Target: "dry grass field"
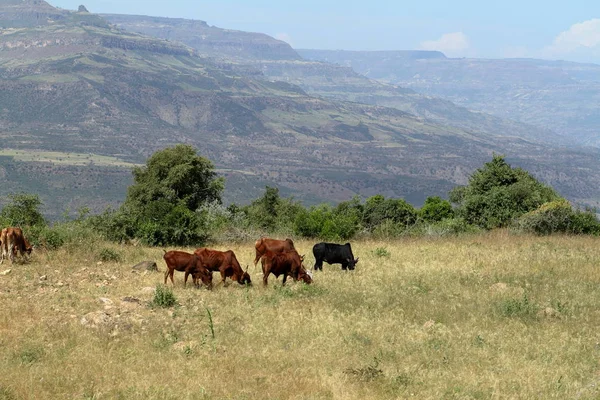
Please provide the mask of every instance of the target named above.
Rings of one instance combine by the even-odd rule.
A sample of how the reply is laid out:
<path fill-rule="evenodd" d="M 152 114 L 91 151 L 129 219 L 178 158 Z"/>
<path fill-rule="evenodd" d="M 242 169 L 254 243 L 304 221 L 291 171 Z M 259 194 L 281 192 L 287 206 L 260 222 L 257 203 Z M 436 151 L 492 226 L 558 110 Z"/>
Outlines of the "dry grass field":
<path fill-rule="evenodd" d="M 183 273 L 176 273 L 173 292 L 179 305 L 171 308 L 150 307 L 152 289 L 163 282 L 162 249 L 118 246 L 106 243 L 73 245 L 55 252 L 37 252 L 29 263 L 3 264 L 0 271 L 12 270 L 0 278 L 0 399 L 502 399 L 591 399 L 600 398 L 600 246 L 597 238 L 517 236 L 501 231 L 474 236 L 436 239 L 407 239 L 390 242 L 360 241 L 353 244 L 355 256 L 361 257 L 356 270 L 348 273 L 326 264 L 311 286 L 292 282 L 285 287 L 271 276 L 269 288 L 262 288 L 260 272 L 250 266 L 254 287 L 220 286 L 211 291 L 183 286 Z M 156 260 L 161 272 L 133 273 L 130 266 L 144 260 Z M 231 246 L 244 266 L 253 260 L 253 244 Z M 121 261 L 98 263 L 100 250 L 111 248 L 123 256 Z M 295 246 L 307 256 L 307 265 L 312 266 L 311 241 L 298 241 Z"/>

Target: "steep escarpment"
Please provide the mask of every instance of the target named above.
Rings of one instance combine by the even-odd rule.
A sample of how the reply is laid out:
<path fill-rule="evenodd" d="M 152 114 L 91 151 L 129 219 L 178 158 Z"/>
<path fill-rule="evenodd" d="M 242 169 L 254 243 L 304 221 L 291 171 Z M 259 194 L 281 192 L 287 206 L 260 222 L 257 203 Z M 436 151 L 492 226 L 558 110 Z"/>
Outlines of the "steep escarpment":
<path fill-rule="evenodd" d="M 151 36 L 184 43 L 194 48 L 201 54 L 217 58 L 259 59 L 263 60 L 299 60 L 300 56 L 286 43 L 261 33 L 252 33 L 218 28 L 209 26 L 205 21 L 130 15 L 102 14 L 101 16 L 110 22 L 126 30 Z"/>
<path fill-rule="evenodd" d="M 42 0 L 0 0 L 0 28 L 34 27 L 41 25 L 46 25 L 66 19 L 70 14 L 66 11 L 57 9 L 46 2 Z"/>

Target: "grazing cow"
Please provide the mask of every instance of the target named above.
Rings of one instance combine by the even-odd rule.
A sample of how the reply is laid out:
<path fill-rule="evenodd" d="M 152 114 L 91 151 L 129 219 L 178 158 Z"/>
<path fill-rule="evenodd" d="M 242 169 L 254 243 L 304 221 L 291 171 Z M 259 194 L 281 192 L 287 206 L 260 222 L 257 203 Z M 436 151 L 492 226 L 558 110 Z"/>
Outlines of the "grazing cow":
<path fill-rule="evenodd" d="M 302 263 L 302 259 L 299 255 L 296 250 L 293 250 L 276 253 L 268 250 L 261 258 L 263 274 L 263 285 L 267 287 L 269 274 L 273 273 L 277 278 L 281 275 L 283 275 L 283 280 L 282 285 L 285 285 L 288 274 L 295 280 L 293 281 L 302 280 L 308 284 L 312 283 L 312 278 L 309 272 L 307 271 Z"/>
<path fill-rule="evenodd" d="M 173 275 L 175 270 L 180 271 L 186 271 L 186 282 L 188 274 L 192 274 L 194 283 L 198 287 L 198 278 L 200 278 L 204 284 L 210 288 L 212 285 L 212 274 L 203 267 L 200 259 L 196 255 L 181 251 L 168 251 L 163 250 L 165 253 L 163 257 L 166 263 L 167 267 L 165 274 L 164 283 L 167 284 L 167 278 L 170 277 L 172 284 L 174 284 Z"/>
<path fill-rule="evenodd" d="M 258 240 L 255 243 L 256 256 L 254 262 L 255 267 L 263 255 L 268 251 L 275 253 L 286 251 L 295 250 L 294 244 L 292 240 L 288 238 L 284 240 L 271 239 L 262 237 Z"/>
<path fill-rule="evenodd" d="M 205 248 L 199 248 L 193 253 L 201 260 L 202 266 L 206 268 L 209 271 L 219 271 L 222 279 L 222 283 L 225 284 L 226 278 L 229 277 L 234 281 L 238 282 L 240 285 L 251 284 L 251 278 L 247 271 L 244 271 L 241 267 L 233 251 L 229 250 L 224 252 Z"/>
<path fill-rule="evenodd" d="M 354 270 L 359 260 L 358 258 L 354 259 L 350 243 L 343 245 L 321 242 L 313 246 L 313 252 L 316 262 L 315 260 L 314 270 L 322 270 L 323 261 L 332 264 L 341 263 L 343 271 L 349 269 Z"/>
<path fill-rule="evenodd" d="M 15 227 L 9 227 L 3 229 L 0 234 L 0 239 L 2 250 L 2 256 L 0 260 L 0 265 L 8 255 L 11 261 L 13 262 L 16 255 L 20 253 L 21 257 L 29 257 L 33 249 L 33 248 L 24 236 L 21 228 Z"/>

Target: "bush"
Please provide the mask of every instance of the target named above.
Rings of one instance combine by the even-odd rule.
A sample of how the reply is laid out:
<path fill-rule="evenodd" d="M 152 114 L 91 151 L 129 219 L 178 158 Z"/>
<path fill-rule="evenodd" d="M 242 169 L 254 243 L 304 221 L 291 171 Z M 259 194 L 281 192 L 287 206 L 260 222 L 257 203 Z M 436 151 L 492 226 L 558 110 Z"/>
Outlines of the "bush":
<path fill-rule="evenodd" d="M 368 198 L 364 206 L 363 219 L 363 223 L 366 228 L 371 230 L 380 225 L 386 221 L 390 221 L 397 224 L 401 224 L 407 227 L 415 224 L 417 217 L 417 210 L 403 199 L 386 199 L 381 194 Z"/>
<path fill-rule="evenodd" d="M 527 294 L 524 294 L 522 299 L 506 299 L 501 301 L 497 306 L 497 312 L 502 316 L 511 318 L 534 319 L 537 317 L 537 312 L 539 311 L 539 307 L 534 303 L 532 303 Z"/>
<path fill-rule="evenodd" d="M 515 219 L 530 211 L 534 210 L 545 203 L 562 199 L 551 188 L 539 182 L 526 171 L 519 168 L 513 168 L 506 162 L 502 156 L 495 155 L 492 161 L 487 163 L 471 176 L 467 187 L 453 189 L 450 194 L 450 200 L 458 205 L 456 212 L 458 216 L 464 218 L 466 222 L 487 229 L 507 226 Z"/>
<path fill-rule="evenodd" d="M 279 193 L 279 189 L 267 186 L 262 197 L 255 200 L 249 205 L 241 208 L 247 219 L 248 225 L 263 232 L 273 233 L 276 232 L 291 232 L 294 228 L 294 222 L 300 213 L 306 210 L 300 203 L 291 198 L 282 198 Z"/>
<path fill-rule="evenodd" d="M 537 209 L 524 215 L 518 220 L 517 225 L 521 230 L 540 235 L 548 235 L 556 233 L 583 234 L 600 234 L 600 223 L 593 212 L 587 211 L 574 210 L 567 200 L 557 200 L 559 201 L 549 202 L 544 204 Z"/>
<path fill-rule="evenodd" d="M 373 255 L 376 257 L 380 258 L 385 257 L 387 258 L 391 256 L 391 253 L 384 247 L 378 247 L 373 251 Z"/>
<path fill-rule="evenodd" d="M 408 230 L 404 224 L 399 224 L 394 222 L 390 220 L 386 220 L 381 223 L 374 228 L 371 233 L 374 238 L 384 240 L 388 239 L 395 238 L 406 235 Z"/>
<path fill-rule="evenodd" d="M 454 217 L 454 212 L 451 205 L 449 201 L 444 200 L 437 196 L 434 197 L 428 197 L 425 202 L 422 208 L 418 211 L 418 215 L 421 220 L 427 222 L 437 222 Z"/>
<path fill-rule="evenodd" d="M 477 233 L 481 229 L 476 226 L 468 224 L 464 219 L 460 218 L 450 218 L 434 223 L 425 225 L 424 227 L 423 234 L 430 236 L 442 236 Z"/>
<path fill-rule="evenodd" d="M 100 251 L 99 256 L 100 260 L 104 262 L 120 262 L 122 259 L 121 254 L 114 250 L 109 248 L 104 248 Z"/>
<path fill-rule="evenodd" d="M 172 289 L 167 286 L 158 284 L 156 288 L 153 299 L 150 303 L 150 307 L 156 307 L 167 308 L 175 306 L 177 303 L 176 297 L 173 293 Z"/>
<path fill-rule="evenodd" d="M 351 213 L 339 213 L 328 205 L 320 205 L 322 206 L 313 207 L 309 210 L 304 210 L 297 215 L 294 225 L 294 230 L 297 235 L 309 238 L 319 238 L 325 240 L 347 240 L 353 237 L 357 232 L 359 228 L 359 218 Z"/>
<path fill-rule="evenodd" d="M 0 214 L 0 217 L 4 225 L 24 227 L 37 226 L 46 226 L 47 222 L 41 213 L 40 208 L 43 204 L 38 195 L 34 195 L 23 193 L 19 193 L 17 194 L 12 194 L 8 196 L 10 200 L 9 204 L 5 205 Z"/>

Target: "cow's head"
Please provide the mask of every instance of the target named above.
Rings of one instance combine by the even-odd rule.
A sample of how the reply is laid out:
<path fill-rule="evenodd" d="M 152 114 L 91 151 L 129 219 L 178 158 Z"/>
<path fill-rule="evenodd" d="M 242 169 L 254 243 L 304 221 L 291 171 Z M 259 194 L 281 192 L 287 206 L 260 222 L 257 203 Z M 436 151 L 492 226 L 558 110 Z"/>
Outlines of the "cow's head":
<path fill-rule="evenodd" d="M 24 239 L 24 253 L 26 253 L 28 257 L 29 256 L 30 256 L 34 248 L 34 246 L 30 244 L 27 240 L 28 239 Z"/>
<path fill-rule="evenodd" d="M 355 269 L 355 267 L 359 260 L 359 258 L 354 259 L 350 258 L 347 259 L 348 265 L 348 269 L 353 270 Z"/>
<path fill-rule="evenodd" d="M 311 284 L 313 282 L 312 275 L 310 272 L 303 267 L 302 266 L 299 270 L 297 278 L 298 280 L 302 280 L 303 282 L 307 284 Z"/>
<path fill-rule="evenodd" d="M 247 284 L 250 285 L 252 284 L 250 274 L 249 276 L 248 269 L 248 265 L 246 271 L 243 272 L 242 276 L 238 281 L 239 284 L 243 285 Z"/>
<path fill-rule="evenodd" d="M 200 279 L 204 285 L 206 285 L 208 289 L 212 289 L 212 281 L 213 279 L 212 272 L 208 270 L 205 268 L 195 268 L 194 271 L 192 275 L 193 276 L 194 284 L 198 286 L 198 279 Z"/>

